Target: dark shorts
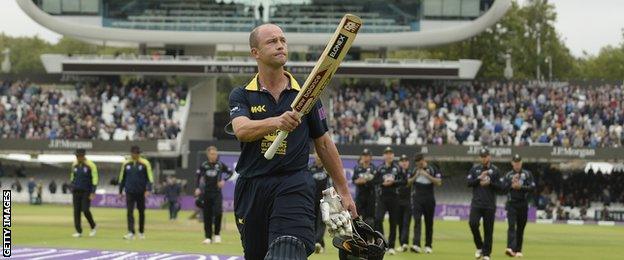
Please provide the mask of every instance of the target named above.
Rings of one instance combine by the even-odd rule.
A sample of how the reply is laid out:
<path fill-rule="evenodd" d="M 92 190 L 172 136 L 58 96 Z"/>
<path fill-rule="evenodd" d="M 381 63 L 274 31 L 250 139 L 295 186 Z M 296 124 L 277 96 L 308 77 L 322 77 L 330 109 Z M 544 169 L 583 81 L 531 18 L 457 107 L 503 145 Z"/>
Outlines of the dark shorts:
<path fill-rule="evenodd" d="M 299 172 L 238 179 L 235 188 L 234 202 L 236 221 L 244 250 L 246 260 L 263 259 L 271 242 L 281 236 L 294 236 L 301 240 L 306 246 L 306 252 L 309 256 L 314 251 L 314 223 L 315 219 L 314 208 L 315 182 L 310 173 L 306 170 Z"/>

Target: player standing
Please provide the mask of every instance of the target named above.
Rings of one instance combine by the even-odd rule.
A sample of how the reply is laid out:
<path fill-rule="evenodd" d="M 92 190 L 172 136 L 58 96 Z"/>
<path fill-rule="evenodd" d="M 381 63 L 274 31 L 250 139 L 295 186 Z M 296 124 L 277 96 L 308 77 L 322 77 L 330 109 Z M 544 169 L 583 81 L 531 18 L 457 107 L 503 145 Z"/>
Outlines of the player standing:
<path fill-rule="evenodd" d="M 375 167 L 372 163 L 372 157 L 370 152 L 368 149 L 364 149 L 358 161 L 358 165 L 354 169 L 354 173 L 352 177 L 352 181 L 356 186 L 356 205 L 360 214 L 365 222 L 371 226 L 375 226 L 375 188 L 372 181 L 375 175 Z"/>
<path fill-rule="evenodd" d="M 472 188 L 473 197 L 472 197 L 470 214 L 469 219 L 469 224 L 477 250 L 475 254 L 476 258 L 485 260 L 489 260 L 492 249 L 493 235 L 496 207 L 496 192 L 504 190 L 503 184 L 500 182 L 501 177 L 498 168 L 490 162 L 491 158 L 488 148 L 482 148 L 479 152 L 481 163 L 472 167 L 467 177 L 468 186 Z M 482 239 L 479 227 L 479 219 L 483 219 L 483 230 L 484 235 Z"/>
<path fill-rule="evenodd" d="M 70 174 L 70 181 L 72 186 L 72 190 L 74 221 L 76 231 L 73 235 L 73 237 L 82 237 L 81 216 L 82 212 L 90 225 L 91 229 L 89 236 L 96 236 L 96 224 L 90 211 L 90 202 L 94 199 L 99 177 L 96 165 L 90 160 L 86 159 L 86 149 L 77 149 L 75 153 L 76 159 L 72 165 L 72 170 Z"/>
<path fill-rule="evenodd" d="M 231 92 L 229 101 L 231 118 L 235 135 L 241 143 L 241 153 L 236 169 L 240 175 L 235 186 L 235 215 L 244 250 L 245 259 L 304 259 L 314 251 L 314 180 L 307 170 L 309 154 L 309 140 L 313 139 L 315 148 L 332 179 L 336 190 L 342 198 L 342 205 L 353 217 L 357 216 L 356 208 L 348 189 L 344 174 L 344 170 L 338 152 L 327 131 L 326 115 L 320 102 L 307 114 L 299 118 L 296 112 L 291 111 L 291 104 L 301 88 L 292 75 L 284 70 L 288 54 L 286 38 L 279 26 L 271 24 L 265 24 L 255 28 L 250 34 L 249 40 L 252 56 L 256 59 L 258 66 L 258 73 L 244 88 L 236 88 Z M 277 130 L 284 130 L 289 132 L 287 139 L 279 144 L 275 157 L 271 160 L 266 160 L 263 155 L 277 135 Z"/>
<path fill-rule="evenodd" d="M 141 152 L 139 146 L 131 146 L 131 158 L 122 163 L 119 179 L 119 193 L 121 197 L 125 190 L 126 197 L 128 233 L 122 238 L 127 239 L 133 239 L 135 235 L 134 218 L 134 208 L 136 207 L 139 213 L 139 238 L 144 240 L 145 210 L 145 201 L 151 190 L 153 185 L 153 174 L 150 162 L 146 159 L 140 156 Z"/>
<path fill-rule="evenodd" d="M 409 232 L 409 228 L 411 221 L 412 215 L 410 199 L 410 188 L 406 182 L 398 187 L 398 216 L 399 236 L 400 246 L 396 251 L 403 252 L 408 251 Z M 409 159 L 404 153 L 399 160 L 399 173 L 402 177 L 401 178 L 406 180 L 410 174 L 410 164 Z"/>
<path fill-rule="evenodd" d="M 399 167 L 394 159 L 394 153 L 391 147 L 386 147 L 383 156 L 385 162 L 378 167 L 375 181 L 377 190 L 376 214 L 375 218 L 376 222 L 376 230 L 378 230 L 385 235 L 383 226 L 384 217 L 387 211 L 389 215 L 389 227 L 390 229 L 388 239 L 388 253 L 392 255 L 396 253 L 394 249 L 395 245 L 397 225 L 399 220 L 398 211 L 398 187 L 406 183 L 406 179 L 399 174 Z"/>
<path fill-rule="evenodd" d="M 218 160 L 218 149 L 214 146 L 209 146 L 206 150 L 207 161 L 204 161 L 196 172 L 196 183 L 197 187 L 195 191 L 195 196 L 203 196 L 203 221 L 205 238 L 202 243 L 206 244 L 217 243 L 222 243 L 220 233 L 223 210 L 223 204 L 222 189 L 226 180 L 232 177 L 233 173 L 224 163 Z M 213 236 L 213 223 L 214 225 L 214 240 L 212 240 Z"/>
<path fill-rule="evenodd" d="M 528 204 L 529 196 L 535 188 L 535 184 L 533 176 L 530 171 L 523 169 L 522 159 L 519 154 L 515 154 L 512 160 L 512 170 L 507 173 L 504 180 L 505 189 L 508 191 L 507 196 L 506 208 L 507 212 L 508 226 L 507 247 L 505 253 L 511 257 L 523 257 L 522 248 L 524 232 L 528 216 Z"/>
<path fill-rule="evenodd" d="M 410 250 L 416 253 L 421 253 L 421 219 L 424 218 L 425 226 L 425 253 L 432 253 L 433 226 L 436 203 L 434 192 L 434 186 L 438 186 L 442 185 L 441 173 L 429 164 L 425 159 L 423 154 L 417 154 L 414 160 L 416 164 L 416 168 L 408 180 L 408 184 L 411 188 L 412 210 L 415 223 L 414 230 L 413 244 Z"/>

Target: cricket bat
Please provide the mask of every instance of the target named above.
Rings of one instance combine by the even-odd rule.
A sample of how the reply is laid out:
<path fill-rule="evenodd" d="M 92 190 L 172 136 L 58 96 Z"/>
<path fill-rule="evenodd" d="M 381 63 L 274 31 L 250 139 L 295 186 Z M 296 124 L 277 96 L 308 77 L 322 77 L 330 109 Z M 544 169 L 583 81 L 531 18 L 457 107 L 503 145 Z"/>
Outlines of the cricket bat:
<path fill-rule="evenodd" d="M 328 85 L 351 46 L 358 32 L 362 25 L 361 19 L 357 16 L 350 14 L 345 14 L 340 23 L 310 74 L 308 76 L 301 90 L 296 97 L 291 105 L 292 110 L 298 112 L 299 118 L 308 113 L 314 106 L 324 88 Z M 280 130 L 276 138 L 267 150 L 264 155 L 267 160 L 271 160 L 274 156 L 280 144 L 284 141 L 289 132 Z"/>

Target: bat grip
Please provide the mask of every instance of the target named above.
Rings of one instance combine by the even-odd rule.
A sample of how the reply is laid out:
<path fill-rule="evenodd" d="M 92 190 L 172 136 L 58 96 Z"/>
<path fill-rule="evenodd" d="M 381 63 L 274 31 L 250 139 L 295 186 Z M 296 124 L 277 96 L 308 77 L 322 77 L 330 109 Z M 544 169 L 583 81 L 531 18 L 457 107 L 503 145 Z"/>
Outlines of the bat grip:
<path fill-rule="evenodd" d="M 285 140 L 288 135 L 289 132 L 281 130 L 280 130 L 276 138 L 272 143 L 271 145 L 265 153 L 264 156 L 267 160 L 271 160 L 274 156 L 277 150 L 281 143 Z"/>

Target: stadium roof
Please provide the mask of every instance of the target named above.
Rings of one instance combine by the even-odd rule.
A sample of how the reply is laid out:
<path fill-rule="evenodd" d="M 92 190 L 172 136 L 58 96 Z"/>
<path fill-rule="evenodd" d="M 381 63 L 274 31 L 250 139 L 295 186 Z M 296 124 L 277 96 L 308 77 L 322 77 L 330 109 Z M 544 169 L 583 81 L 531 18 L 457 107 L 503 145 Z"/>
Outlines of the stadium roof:
<path fill-rule="evenodd" d="M 248 32 L 189 31 L 155 30 L 115 28 L 84 24 L 48 14 L 40 9 L 32 0 L 16 0 L 21 9 L 34 20 L 43 26 L 63 35 L 92 42 L 110 42 L 133 43 L 205 45 L 224 44 L 246 44 L 248 40 Z M 353 46 L 368 47 L 410 47 L 439 45 L 463 40 L 476 35 L 500 20 L 511 6 L 511 0 L 496 0 L 488 10 L 477 19 L 451 27 L 436 30 L 386 33 L 360 33 Z M 288 36 L 290 45 L 324 45 L 329 37 L 329 33 L 305 33 L 289 32 Z"/>

